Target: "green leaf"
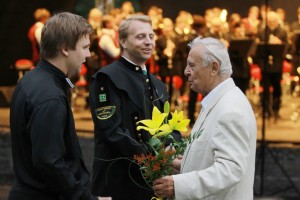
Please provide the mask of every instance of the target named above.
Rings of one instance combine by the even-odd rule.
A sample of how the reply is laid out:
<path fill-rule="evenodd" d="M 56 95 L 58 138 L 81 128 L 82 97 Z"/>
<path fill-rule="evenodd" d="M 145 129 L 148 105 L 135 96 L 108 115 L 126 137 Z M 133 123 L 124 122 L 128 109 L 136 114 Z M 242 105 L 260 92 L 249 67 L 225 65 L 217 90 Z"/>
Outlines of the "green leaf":
<path fill-rule="evenodd" d="M 176 141 L 172 135 L 170 134 L 168 135 L 167 135 L 166 139 L 170 139 L 175 142 L 176 142 Z"/>
<path fill-rule="evenodd" d="M 169 113 L 170 111 L 170 105 L 168 101 L 166 101 L 164 105 L 164 113 Z"/>
<path fill-rule="evenodd" d="M 160 140 L 158 138 L 154 137 L 152 137 L 151 139 L 150 137 L 149 144 L 151 147 L 156 147 L 162 145 Z"/>

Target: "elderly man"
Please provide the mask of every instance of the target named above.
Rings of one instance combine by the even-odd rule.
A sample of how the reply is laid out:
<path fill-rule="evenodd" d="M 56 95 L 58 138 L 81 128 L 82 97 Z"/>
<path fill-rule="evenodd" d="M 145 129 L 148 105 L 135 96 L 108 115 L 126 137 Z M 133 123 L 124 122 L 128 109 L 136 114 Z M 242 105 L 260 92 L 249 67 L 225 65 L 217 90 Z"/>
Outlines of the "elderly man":
<path fill-rule="evenodd" d="M 244 94 L 236 86 L 230 76 L 232 72 L 232 68 L 226 47 L 217 39 L 209 38 L 200 39 L 196 38 L 191 44 L 191 49 L 187 61 L 187 66 L 185 70 L 185 74 L 188 78 L 191 89 L 204 95 L 201 112 L 190 134 L 194 135 L 200 131 L 201 135 L 188 145 L 182 159 L 176 159 L 173 163 L 175 168 L 181 168 L 181 174 L 163 177 L 154 181 L 153 189 L 158 196 L 185 200 L 192 199 L 221 200 L 225 199 L 236 200 L 253 200 L 253 188 L 255 161 L 256 141 L 256 135 L 257 131 L 255 118 L 252 108 Z"/>

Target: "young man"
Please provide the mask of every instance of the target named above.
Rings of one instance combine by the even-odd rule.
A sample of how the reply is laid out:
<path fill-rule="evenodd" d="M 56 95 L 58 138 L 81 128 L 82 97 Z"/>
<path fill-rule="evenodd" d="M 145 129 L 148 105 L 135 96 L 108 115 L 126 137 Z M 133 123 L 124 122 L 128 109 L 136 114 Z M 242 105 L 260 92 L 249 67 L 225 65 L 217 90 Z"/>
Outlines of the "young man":
<path fill-rule="evenodd" d="M 143 153 L 148 153 L 147 144 L 150 137 L 149 133 L 143 130 L 139 131 L 136 130 L 137 122 L 144 119 L 151 119 L 153 106 L 157 106 L 162 112 L 164 103 L 169 98 L 164 84 L 154 76 L 148 73 L 143 74 L 143 70 L 146 70 L 145 63 L 150 57 L 155 46 L 154 35 L 149 17 L 140 15 L 134 16 L 122 21 L 119 28 L 119 41 L 122 54 L 120 59 L 103 68 L 95 74 L 90 93 L 90 106 L 93 119 L 95 126 L 95 155 L 93 168 L 92 189 L 92 193 L 98 196 L 110 196 L 114 200 L 133 199 L 131 200 L 151 199 L 154 195 L 151 186 L 147 185 L 142 176 L 138 165 L 132 162 L 134 155 L 139 155 Z M 181 138 L 178 133 L 177 138 Z"/>
<path fill-rule="evenodd" d="M 75 129 L 73 116 L 68 99 L 67 90 L 73 86 L 68 77 L 78 73 L 83 63 L 90 54 L 89 47 L 90 43 L 89 36 L 92 30 L 84 18 L 73 14 L 64 12 L 56 14 L 48 20 L 42 31 L 40 52 L 41 56 L 41 60 L 38 66 L 33 70 L 27 73 L 19 82 L 16 88 L 11 102 L 10 119 L 13 158 L 16 181 L 9 194 L 9 200 L 27 200 L 35 199 L 44 200 L 71 199 L 69 200 L 85 199 L 89 200 L 94 199 L 88 190 L 89 180 L 90 176 L 84 163 L 81 151 Z"/>
<path fill-rule="evenodd" d="M 187 66 L 185 72 L 192 90 L 203 95 L 202 108 L 199 116 L 191 132 L 192 135 L 202 130 L 200 137 L 196 138 L 187 148 L 181 161 L 178 159 L 173 162 L 175 168 L 181 169 L 181 174 L 163 177 L 154 181 L 154 190 L 156 194 L 161 197 L 175 197 L 175 199 L 195 200 L 196 199 L 219 200 L 223 199 L 238 200 L 253 200 L 253 190 L 257 128 L 256 121 L 252 108 L 246 97 L 234 83 L 230 76 L 232 72 L 232 68 L 226 47 L 219 40 L 211 38 L 196 38 L 192 43 L 187 62 Z"/>

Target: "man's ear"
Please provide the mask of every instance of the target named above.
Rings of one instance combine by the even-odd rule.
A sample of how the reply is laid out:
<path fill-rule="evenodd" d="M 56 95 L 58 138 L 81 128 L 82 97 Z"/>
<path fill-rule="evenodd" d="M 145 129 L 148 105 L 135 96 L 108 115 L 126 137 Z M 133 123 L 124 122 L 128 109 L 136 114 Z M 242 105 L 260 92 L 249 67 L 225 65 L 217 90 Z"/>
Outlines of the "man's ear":
<path fill-rule="evenodd" d="M 211 67 L 211 75 L 215 75 L 213 76 L 218 75 L 219 71 L 219 67 L 218 63 L 214 62 L 213 63 Z"/>
<path fill-rule="evenodd" d="M 126 40 L 122 39 L 123 40 L 119 40 L 120 44 L 123 48 L 124 49 L 128 48 L 127 47 L 126 42 Z"/>
<path fill-rule="evenodd" d="M 68 49 L 66 48 L 62 48 L 61 51 L 63 55 L 68 56 Z"/>

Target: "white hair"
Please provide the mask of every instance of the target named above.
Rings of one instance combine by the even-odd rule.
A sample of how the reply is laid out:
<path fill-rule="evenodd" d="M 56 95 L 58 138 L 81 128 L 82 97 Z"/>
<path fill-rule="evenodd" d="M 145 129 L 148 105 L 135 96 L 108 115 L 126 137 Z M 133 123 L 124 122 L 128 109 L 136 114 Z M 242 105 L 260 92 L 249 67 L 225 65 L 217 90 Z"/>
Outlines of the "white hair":
<path fill-rule="evenodd" d="M 201 55 L 203 59 L 204 64 L 202 65 L 207 66 L 213 62 L 217 62 L 219 64 L 220 68 L 220 74 L 222 75 L 226 75 L 230 76 L 232 73 L 232 67 L 229 56 L 228 51 L 226 47 L 222 42 L 217 39 L 209 37 L 204 38 L 198 37 L 197 37 L 188 45 L 191 49 L 192 48 L 196 46 L 201 45 L 206 49 L 206 55 Z"/>

